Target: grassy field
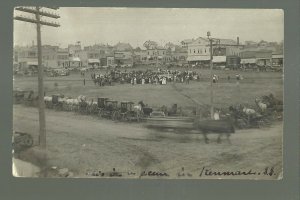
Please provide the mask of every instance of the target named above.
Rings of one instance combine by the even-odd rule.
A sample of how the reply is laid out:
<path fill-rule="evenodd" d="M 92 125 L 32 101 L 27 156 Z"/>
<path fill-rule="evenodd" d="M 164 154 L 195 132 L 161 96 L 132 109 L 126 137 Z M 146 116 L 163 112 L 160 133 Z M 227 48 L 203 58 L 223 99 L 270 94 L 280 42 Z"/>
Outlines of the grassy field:
<path fill-rule="evenodd" d="M 196 107 L 198 105 L 206 105 L 210 103 L 210 93 L 209 70 L 204 70 L 196 69 L 194 70 L 201 73 L 201 78 L 200 82 L 192 81 L 188 85 L 184 83 L 170 83 L 166 85 L 144 85 L 116 84 L 112 86 L 99 87 L 92 82 L 89 72 L 85 75 L 86 85 L 83 85 L 83 77 L 78 73 L 74 73 L 66 77 L 45 77 L 44 84 L 46 95 L 56 94 L 58 93 L 66 95 L 64 96 L 76 97 L 80 95 L 84 95 L 91 99 L 96 100 L 97 97 L 105 97 L 120 101 L 132 101 L 136 103 L 141 100 L 148 105 L 155 107 L 159 107 L 163 105 L 170 106 L 175 103 L 184 108 Z M 281 73 L 269 72 L 225 71 L 217 70 L 213 73 L 219 75 L 220 79 L 219 83 L 214 85 L 214 103 L 215 107 L 226 107 L 238 103 L 254 105 L 254 98 L 272 93 L 279 99 L 283 99 L 283 81 Z M 37 91 L 37 77 L 14 77 L 14 89 L 18 88 Z M 242 74 L 243 78 L 238 85 L 234 77 L 236 73 Z M 231 81 L 227 80 L 227 76 L 231 76 Z M 138 69 L 128 69 L 131 70 L 140 70 Z"/>

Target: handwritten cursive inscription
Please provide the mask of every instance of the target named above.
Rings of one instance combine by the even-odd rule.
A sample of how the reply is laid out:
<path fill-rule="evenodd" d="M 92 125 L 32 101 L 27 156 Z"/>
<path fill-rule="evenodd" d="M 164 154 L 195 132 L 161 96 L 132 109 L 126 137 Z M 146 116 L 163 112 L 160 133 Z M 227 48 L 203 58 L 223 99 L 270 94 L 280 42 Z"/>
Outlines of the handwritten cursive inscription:
<path fill-rule="evenodd" d="M 260 175 L 264 175 L 271 176 L 276 175 L 274 171 L 274 167 L 268 168 L 270 167 L 266 167 L 262 172 L 257 172 L 252 170 L 252 169 L 247 170 L 243 170 L 229 171 L 231 170 L 225 171 L 217 171 L 213 170 L 210 168 L 203 167 L 199 175 L 200 177 L 205 176 L 243 176 Z"/>
<path fill-rule="evenodd" d="M 140 174 L 141 178 L 143 176 L 156 176 L 160 177 L 165 176 L 169 176 L 167 173 L 163 172 L 147 171 L 149 172 L 144 171 Z"/>

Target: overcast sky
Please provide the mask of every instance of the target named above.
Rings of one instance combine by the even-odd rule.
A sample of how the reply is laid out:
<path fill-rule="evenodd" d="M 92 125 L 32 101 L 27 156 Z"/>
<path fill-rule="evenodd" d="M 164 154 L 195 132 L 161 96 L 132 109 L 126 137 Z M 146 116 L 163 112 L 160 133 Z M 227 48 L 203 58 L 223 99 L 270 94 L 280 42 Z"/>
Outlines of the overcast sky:
<path fill-rule="evenodd" d="M 260 9 L 194 9 L 144 8 L 80 8 L 62 7 L 56 11 L 61 17 L 57 21 L 62 25 L 58 28 L 42 26 L 42 44 L 59 45 L 66 48 L 68 44 L 73 44 L 77 41 L 81 41 L 83 46 L 98 43 L 107 43 L 113 45 L 119 42 L 130 43 L 133 47 L 142 46 L 146 40 L 152 40 L 157 41 L 159 45 L 163 45 L 167 42 L 178 43 L 183 40 L 206 36 L 207 31 L 211 32 L 212 37 L 220 38 L 235 39 L 239 35 L 241 43 L 248 40 L 258 41 L 262 40 L 279 42 L 283 40 L 283 27 L 284 15 L 282 10 Z M 28 45 L 36 42 L 36 36 L 35 25 L 28 23 L 14 20 L 14 41 L 15 45 Z M 15 15 L 21 13 L 16 11 Z"/>

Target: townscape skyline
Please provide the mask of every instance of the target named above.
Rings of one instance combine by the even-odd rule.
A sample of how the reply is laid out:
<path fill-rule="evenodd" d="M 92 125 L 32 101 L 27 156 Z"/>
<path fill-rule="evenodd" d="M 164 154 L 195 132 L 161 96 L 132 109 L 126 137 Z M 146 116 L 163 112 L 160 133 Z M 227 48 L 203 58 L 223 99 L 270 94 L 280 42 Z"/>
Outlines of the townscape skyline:
<path fill-rule="evenodd" d="M 58 28 L 48 27 L 42 27 L 42 45 L 55 45 L 65 49 L 69 44 L 74 44 L 79 40 L 83 46 L 98 44 L 105 44 L 114 45 L 119 42 L 124 43 L 128 43 L 134 48 L 139 47 L 143 48 L 143 43 L 148 40 L 156 41 L 160 47 L 169 42 L 177 44 L 186 39 L 195 39 L 199 37 L 206 37 L 207 30 L 211 32 L 213 38 L 218 38 L 231 39 L 235 40 L 238 36 L 241 43 L 248 41 L 253 41 L 258 42 L 262 40 L 270 42 L 275 42 L 279 43 L 283 41 L 283 11 L 279 9 L 194 9 L 146 8 L 72 8 L 62 7 L 56 12 L 62 17 L 57 21 L 62 25 Z M 18 21 L 14 21 L 14 45 L 19 46 L 25 46 L 32 45 L 32 42 L 36 43 L 36 33 L 34 24 L 27 23 Z M 19 15 L 18 11 L 13 15 Z"/>

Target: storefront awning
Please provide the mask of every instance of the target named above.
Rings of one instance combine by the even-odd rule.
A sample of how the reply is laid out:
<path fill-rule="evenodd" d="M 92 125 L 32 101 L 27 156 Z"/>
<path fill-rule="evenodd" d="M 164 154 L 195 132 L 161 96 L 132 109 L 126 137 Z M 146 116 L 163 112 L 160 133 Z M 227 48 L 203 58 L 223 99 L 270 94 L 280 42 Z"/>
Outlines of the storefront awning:
<path fill-rule="evenodd" d="M 226 56 L 213 56 L 213 63 L 225 63 L 226 61 Z"/>
<path fill-rule="evenodd" d="M 71 61 L 76 62 L 80 62 L 81 61 L 79 57 L 73 57 L 71 60 Z"/>
<path fill-rule="evenodd" d="M 98 59 L 88 59 L 88 63 L 100 63 L 100 60 Z"/>
<path fill-rule="evenodd" d="M 272 58 L 275 59 L 283 59 L 283 55 L 275 54 L 277 55 L 272 55 Z"/>
<path fill-rule="evenodd" d="M 241 59 L 241 64 L 252 64 L 256 63 L 256 59 L 254 58 L 250 58 L 248 59 Z"/>
<path fill-rule="evenodd" d="M 207 55 L 201 56 L 198 55 L 194 56 L 189 56 L 187 57 L 187 61 L 205 61 L 210 60 L 210 56 L 205 56 Z"/>
<path fill-rule="evenodd" d="M 28 66 L 33 65 L 38 66 L 38 62 L 36 61 L 31 61 L 27 62 L 27 64 Z"/>

